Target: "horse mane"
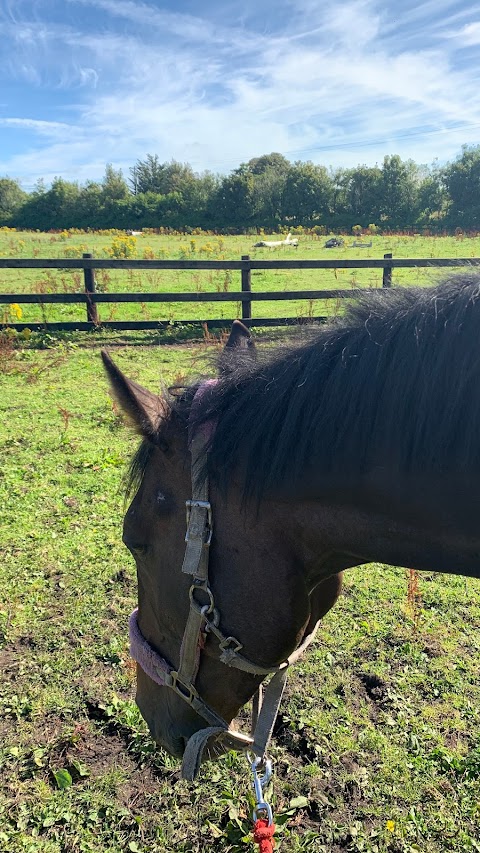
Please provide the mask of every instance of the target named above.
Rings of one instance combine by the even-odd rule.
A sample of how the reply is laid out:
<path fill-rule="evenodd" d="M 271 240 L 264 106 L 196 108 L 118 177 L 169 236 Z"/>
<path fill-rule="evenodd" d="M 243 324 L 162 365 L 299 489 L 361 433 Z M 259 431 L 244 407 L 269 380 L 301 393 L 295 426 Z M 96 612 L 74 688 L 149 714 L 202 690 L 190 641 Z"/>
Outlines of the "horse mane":
<path fill-rule="evenodd" d="M 236 367 L 233 352 L 230 366 L 195 406 L 193 429 L 212 419 L 217 424 L 209 445 L 208 466 L 211 477 L 225 490 L 235 469 L 244 477 L 244 498 L 260 498 L 268 491 L 290 487 L 318 475 L 342 473 L 350 475 L 367 471 L 373 460 L 385 459 L 400 470 L 450 470 L 467 467 L 480 469 L 480 360 L 478 352 L 480 329 L 480 276 L 473 270 L 449 277 L 436 287 L 393 289 L 376 294 L 362 295 L 350 305 L 343 319 L 316 332 L 300 345 L 273 350 L 256 362 L 243 358 Z M 185 417 L 193 396 L 194 385 L 172 404 Z"/>

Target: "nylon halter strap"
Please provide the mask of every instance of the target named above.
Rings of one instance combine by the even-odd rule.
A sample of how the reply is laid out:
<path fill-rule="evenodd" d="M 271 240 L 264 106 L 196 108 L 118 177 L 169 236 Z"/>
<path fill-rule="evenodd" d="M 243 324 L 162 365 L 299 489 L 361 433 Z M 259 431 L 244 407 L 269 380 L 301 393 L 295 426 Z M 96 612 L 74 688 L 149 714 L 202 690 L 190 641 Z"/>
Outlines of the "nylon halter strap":
<path fill-rule="evenodd" d="M 192 735 L 186 746 L 182 766 L 182 777 L 191 780 L 197 775 L 206 745 L 219 740 L 223 749 L 248 750 L 263 758 L 270 740 L 286 682 L 288 667 L 297 660 L 315 636 L 318 624 L 304 638 L 300 646 L 281 665 L 268 668 L 259 666 L 240 654 L 243 647 L 241 642 L 233 636 L 224 634 L 220 627 L 221 618 L 208 582 L 209 549 L 213 533 L 213 514 L 209 499 L 209 484 L 205 472 L 205 457 L 210 430 L 208 425 L 192 436 L 190 443 L 192 463 L 192 499 L 186 502 L 187 516 L 186 548 L 181 572 L 191 576 L 192 581 L 189 592 L 190 606 L 181 646 L 179 665 L 177 671 L 151 647 L 140 632 L 136 610 L 130 618 L 130 653 L 148 676 L 158 684 L 170 687 L 202 717 L 209 725 Z M 264 692 L 261 685 L 254 697 L 252 714 L 254 727 L 252 736 L 230 729 L 229 724 L 200 697 L 195 687 L 201 652 L 209 633 L 215 636 L 219 644 L 220 662 L 257 676 L 272 676 Z M 206 383 L 199 388 L 200 393 L 206 388 Z"/>

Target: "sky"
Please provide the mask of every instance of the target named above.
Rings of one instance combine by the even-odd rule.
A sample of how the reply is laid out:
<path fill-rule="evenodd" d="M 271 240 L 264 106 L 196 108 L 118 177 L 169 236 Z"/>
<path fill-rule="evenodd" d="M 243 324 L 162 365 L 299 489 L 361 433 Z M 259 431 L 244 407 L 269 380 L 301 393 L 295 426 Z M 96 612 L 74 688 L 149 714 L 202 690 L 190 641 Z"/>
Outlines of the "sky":
<path fill-rule="evenodd" d="M 15 178 L 29 191 L 41 177 L 49 184 L 56 175 L 74 181 L 101 180 L 108 162 L 128 176 L 135 162 L 155 153 L 162 162 L 173 159 L 191 164 L 195 170 L 227 174 L 250 158 L 277 151 L 292 161 L 306 160 L 332 167 L 380 163 L 387 153 L 427 164 L 454 160 L 464 146 L 480 143 L 480 2 L 437 0 L 347 0 L 336 3 L 313 0 L 164 0 L 0 0 L 0 175 Z"/>

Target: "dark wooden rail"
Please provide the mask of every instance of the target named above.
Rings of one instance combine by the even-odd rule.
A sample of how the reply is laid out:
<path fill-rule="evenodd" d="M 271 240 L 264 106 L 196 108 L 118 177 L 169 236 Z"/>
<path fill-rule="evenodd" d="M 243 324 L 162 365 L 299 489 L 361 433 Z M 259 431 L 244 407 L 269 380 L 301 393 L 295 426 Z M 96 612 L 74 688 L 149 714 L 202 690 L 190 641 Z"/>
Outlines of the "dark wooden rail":
<path fill-rule="evenodd" d="M 256 292 L 251 290 L 251 270 L 327 269 L 361 269 L 370 268 L 383 270 L 382 287 L 391 287 L 393 268 L 422 268 L 480 266 L 480 258 L 422 258 L 394 259 L 390 253 L 379 259 L 267 260 L 255 260 L 246 255 L 239 260 L 142 260 L 98 259 L 89 254 L 77 259 L 46 259 L 0 258 L 0 269 L 84 269 L 84 291 L 76 293 L 0 293 L 0 304 L 63 304 L 82 303 L 86 305 L 86 321 L 26 323 L 8 323 L 9 327 L 20 331 L 25 328 L 33 330 L 87 330 L 101 327 L 113 329 L 160 329 L 177 325 L 207 325 L 212 328 L 221 328 L 229 325 L 230 320 L 222 319 L 162 321 L 100 321 L 97 303 L 196 302 L 236 302 L 242 304 L 242 320 L 249 326 L 293 325 L 302 322 L 324 322 L 326 317 L 292 318 L 252 318 L 252 301 L 345 299 L 357 296 L 360 288 L 294 291 Z M 98 293 L 95 287 L 95 269 L 204 270 L 238 270 L 241 274 L 241 292 L 176 292 Z M 362 294 L 373 289 L 361 288 Z"/>
<path fill-rule="evenodd" d="M 155 260 L 133 259 L 103 259 L 85 255 L 81 258 L 30 259 L 20 258 L 0 258 L 0 268 L 39 269 L 45 268 L 62 269 L 142 269 L 203 270 L 226 269 L 236 270 L 285 269 L 344 269 L 438 267 L 480 266 L 480 258 L 395 258 L 389 253 L 382 258 L 372 259 L 343 259 L 333 258 L 317 260 L 311 259 L 266 260 L 254 259 L 243 255 L 241 260 Z"/>

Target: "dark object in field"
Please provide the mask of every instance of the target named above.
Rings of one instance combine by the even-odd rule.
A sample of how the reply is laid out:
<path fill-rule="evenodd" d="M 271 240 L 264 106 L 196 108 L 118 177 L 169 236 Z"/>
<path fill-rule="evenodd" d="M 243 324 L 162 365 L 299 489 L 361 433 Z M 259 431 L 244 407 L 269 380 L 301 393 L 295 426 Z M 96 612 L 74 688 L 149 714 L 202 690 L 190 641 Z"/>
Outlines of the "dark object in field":
<path fill-rule="evenodd" d="M 393 288 L 362 296 L 349 308 L 343 320 L 316 331 L 296 346 L 252 354 L 248 329 L 236 326 L 221 360 L 221 372 L 217 379 L 171 390 L 170 396 L 157 396 L 125 377 L 105 354 L 103 359 L 116 397 L 143 439 L 131 467 L 131 485 L 137 491 L 124 520 L 124 541 L 136 559 L 139 579 L 138 628 L 154 653 L 163 657 L 171 686 L 162 688 L 138 667 L 137 702 L 155 740 L 176 756 L 205 733 L 216 732 L 209 758 L 228 748 L 227 726 L 265 677 L 229 664 L 239 655 L 256 665 L 260 673 L 283 662 L 338 599 L 343 569 L 375 562 L 480 578 L 480 357 L 480 276 L 471 271 L 452 275 L 441 285 L 430 288 Z M 209 550 L 211 586 L 194 585 L 182 565 L 185 530 L 184 506 L 192 496 L 189 435 L 209 452 L 194 469 L 194 482 L 211 486 L 197 506 L 208 513 L 208 546 L 201 537 L 199 553 Z M 187 618 L 189 593 L 206 629 L 203 643 L 196 645 L 199 668 L 183 681 L 172 676 L 182 659 L 180 648 Z"/>
<path fill-rule="evenodd" d="M 339 238 L 335 237 L 331 238 L 326 241 L 324 246 L 325 248 L 329 248 L 340 247 L 344 245 L 344 241 L 343 238 Z"/>

